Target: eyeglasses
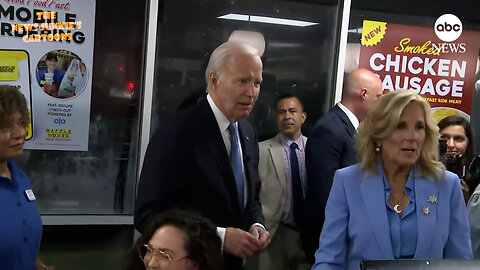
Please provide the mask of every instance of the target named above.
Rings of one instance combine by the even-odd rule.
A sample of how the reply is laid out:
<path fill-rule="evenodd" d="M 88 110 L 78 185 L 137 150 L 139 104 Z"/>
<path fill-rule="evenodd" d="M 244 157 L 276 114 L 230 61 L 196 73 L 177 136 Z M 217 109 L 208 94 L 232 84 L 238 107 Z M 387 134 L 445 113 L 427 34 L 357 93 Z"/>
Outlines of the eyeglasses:
<path fill-rule="evenodd" d="M 167 252 L 158 249 L 150 246 L 150 245 L 145 244 L 140 246 L 139 245 L 138 249 L 140 257 L 143 262 L 149 262 L 154 257 L 161 261 L 170 262 L 180 261 L 181 260 L 187 258 L 187 256 L 182 257 L 173 259 Z"/>

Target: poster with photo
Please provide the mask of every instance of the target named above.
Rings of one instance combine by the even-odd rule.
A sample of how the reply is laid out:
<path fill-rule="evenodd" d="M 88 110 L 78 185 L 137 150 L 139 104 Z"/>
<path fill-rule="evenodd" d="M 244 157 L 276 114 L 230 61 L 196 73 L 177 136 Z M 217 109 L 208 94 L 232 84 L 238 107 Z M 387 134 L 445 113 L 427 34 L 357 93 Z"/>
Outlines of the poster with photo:
<path fill-rule="evenodd" d="M 364 20 L 363 25 L 359 64 L 359 68 L 366 68 L 378 74 L 383 83 L 384 92 L 402 89 L 409 89 L 423 96 L 431 105 L 434 119 L 438 121 L 449 115 L 458 115 L 469 119 L 471 110 L 475 76 L 477 69 L 478 55 L 480 43 L 480 33 L 475 31 L 463 31 L 454 41 L 448 42 L 439 39 L 435 32 L 434 26 L 426 27 L 396 24 L 376 21 Z"/>
<path fill-rule="evenodd" d="M 0 51 L 5 58 L 1 57 L 0 64 L 0 84 L 21 86 L 20 90 L 31 104 L 30 106 L 32 120 L 31 137 L 25 144 L 24 149 L 60 150 L 67 151 L 88 151 L 89 126 L 91 97 L 95 18 L 95 0 L 84 1 L 76 0 L 64 2 L 52 0 L 40 1 L 18 1 L 2 0 L 0 4 L 0 26 L 3 30 L 0 36 Z M 12 66 L 12 59 L 24 59 L 25 64 L 18 60 L 18 71 L 20 79 L 28 78 L 28 83 L 21 84 L 12 80 L 4 79 L 9 76 L 1 70 L 1 65 Z"/>

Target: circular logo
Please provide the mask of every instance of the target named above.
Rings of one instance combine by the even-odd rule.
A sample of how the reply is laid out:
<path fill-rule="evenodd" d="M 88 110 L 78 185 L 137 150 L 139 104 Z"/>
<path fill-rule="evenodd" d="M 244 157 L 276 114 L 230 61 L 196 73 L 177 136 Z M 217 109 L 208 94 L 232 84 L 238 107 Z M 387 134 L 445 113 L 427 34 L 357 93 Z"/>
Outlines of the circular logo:
<path fill-rule="evenodd" d="M 435 23 L 434 28 L 436 34 L 439 39 L 445 42 L 451 42 L 456 40 L 461 35 L 463 28 L 462 24 L 459 18 L 452 14 L 444 14 L 437 19 Z"/>

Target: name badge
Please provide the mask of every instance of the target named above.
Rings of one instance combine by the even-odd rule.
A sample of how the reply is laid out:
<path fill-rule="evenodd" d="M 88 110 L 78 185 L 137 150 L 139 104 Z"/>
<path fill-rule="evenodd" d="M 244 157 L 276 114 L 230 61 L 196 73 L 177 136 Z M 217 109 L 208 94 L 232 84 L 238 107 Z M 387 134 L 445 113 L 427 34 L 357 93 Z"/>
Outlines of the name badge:
<path fill-rule="evenodd" d="M 32 201 L 36 200 L 36 198 L 32 190 L 30 189 L 26 190 L 25 189 L 25 193 L 27 197 L 28 201 Z"/>

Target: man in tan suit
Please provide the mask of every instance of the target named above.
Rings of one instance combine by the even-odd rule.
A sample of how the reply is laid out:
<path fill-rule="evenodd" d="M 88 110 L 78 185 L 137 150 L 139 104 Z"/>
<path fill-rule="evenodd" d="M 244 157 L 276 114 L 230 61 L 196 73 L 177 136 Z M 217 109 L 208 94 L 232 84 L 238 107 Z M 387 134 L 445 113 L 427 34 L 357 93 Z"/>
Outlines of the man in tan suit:
<path fill-rule="evenodd" d="M 270 245 L 261 253 L 247 260 L 247 270 L 291 270 L 310 269 L 312 265 L 308 264 L 303 250 L 297 225 L 303 221 L 303 213 L 306 182 L 305 156 L 304 151 L 307 138 L 301 134 L 301 127 L 305 121 L 307 115 L 303 110 L 303 105 L 297 97 L 290 95 L 283 95 L 276 102 L 276 117 L 279 134 L 268 140 L 259 143 L 259 173 L 262 184 L 260 198 L 266 226 L 272 239 Z"/>

